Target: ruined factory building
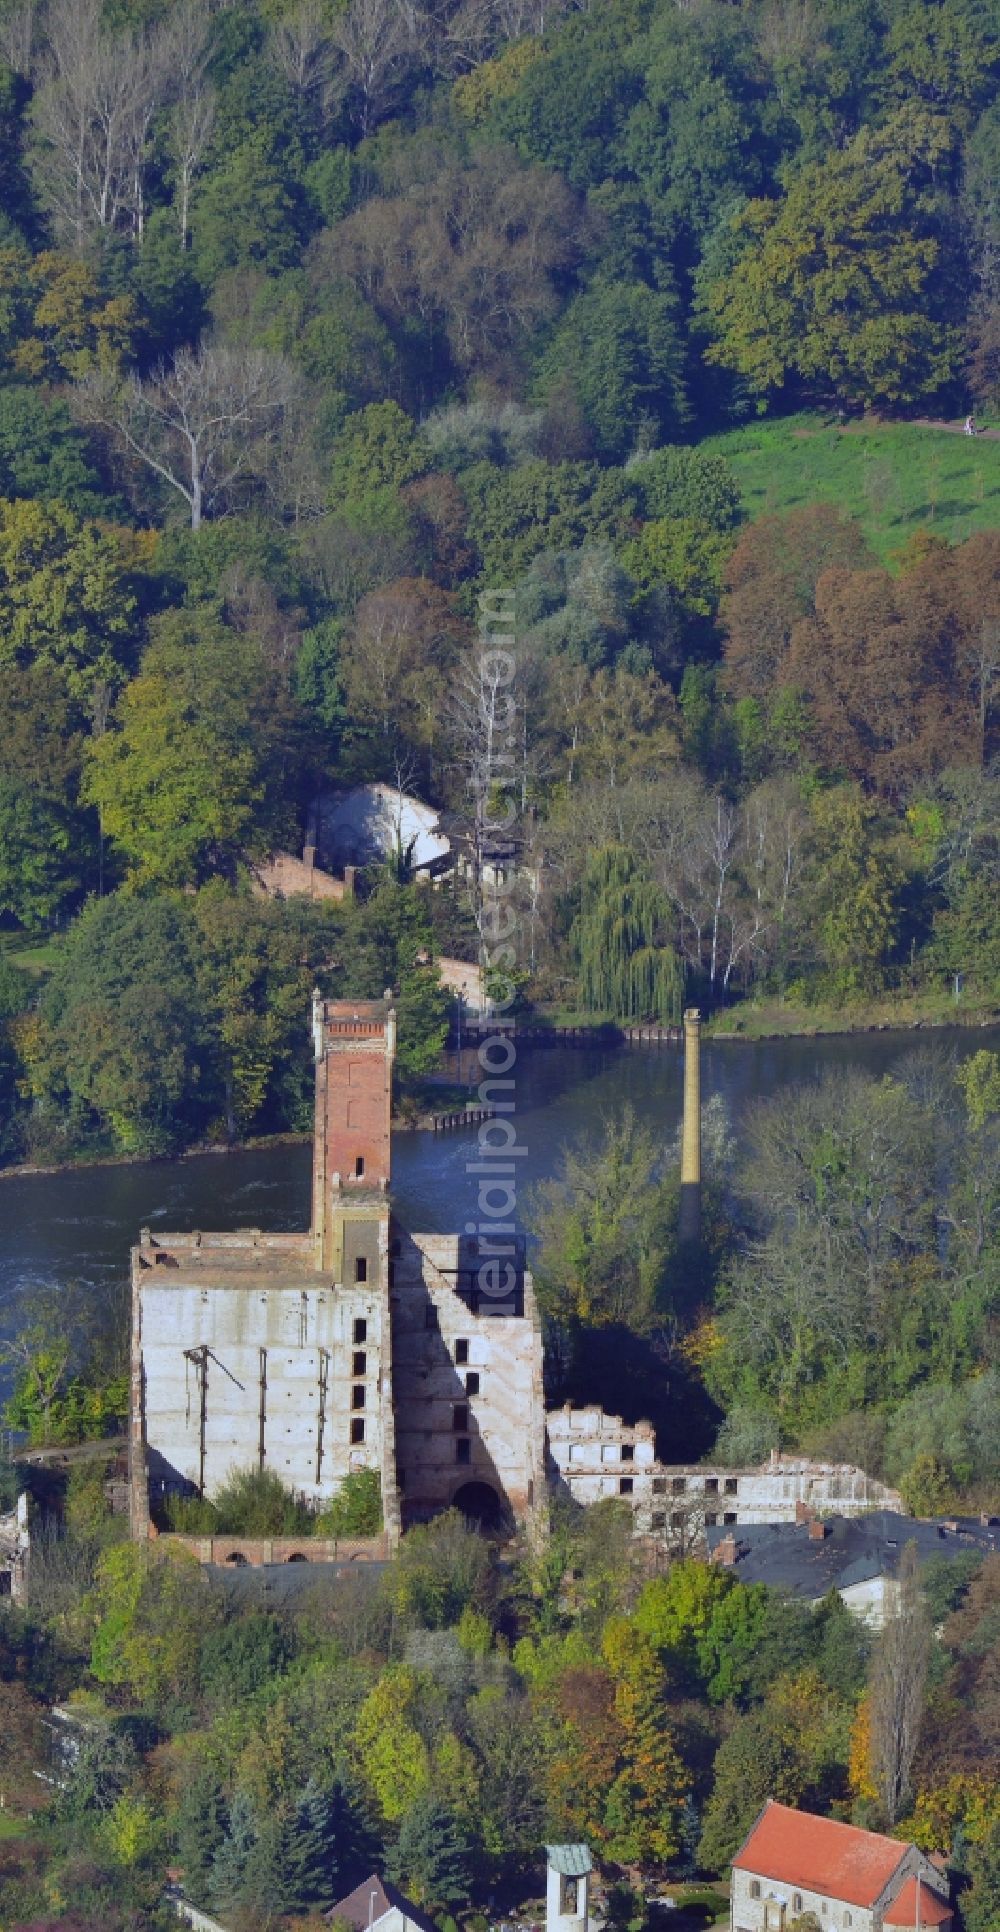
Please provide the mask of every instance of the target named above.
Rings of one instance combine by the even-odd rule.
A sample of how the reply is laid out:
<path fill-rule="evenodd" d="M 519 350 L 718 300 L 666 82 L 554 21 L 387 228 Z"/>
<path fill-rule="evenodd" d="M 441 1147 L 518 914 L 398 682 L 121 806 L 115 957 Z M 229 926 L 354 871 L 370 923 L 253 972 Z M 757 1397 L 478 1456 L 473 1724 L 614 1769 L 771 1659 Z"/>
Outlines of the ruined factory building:
<path fill-rule="evenodd" d="M 268 1468 L 301 1496 L 320 1503 L 334 1496 L 348 1471 L 377 1469 L 390 1542 L 404 1526 L 455 1504 L 475 1515 L 529 1518 L 545 1483 L 540 1329 L 520 1242 L 503 1266 L 465 1235 L 413 1234 L 396 1223 L 390 1200 L 391 1092 L 396 1017 L 388 1002 L 326 1002 L 316 998 L 313 1013 L 316 1091 L 312 1221 L 304 1234 L 155 1234 L 145 1230 L 133 1255 L 131 1455 L 133 1532 L 148 1534 L 150 1504 L 169 1492 L 215 1494 L 235 1469 Z"/>
<path fill-rule="evenodd" d="M 293 1492 L 316 1504 L 332 1499 L 348 1472 L 371 1469 L 380 1473 L 387 1545 L 406 1527 L 454 1505 L 482 1522 L 535 1522 L 552 1487 L 585 1504 L 612 1495 L 630 1502 L 637 1531 L 683 1550 L 718 1522 L 791 1520 L 802 1505 L 854 1513 L 900 1500 L 852 1468 L 774 1459 L 760 1471 L 669 1469 L 657 1460 L 652 1428 L 591 1408 L 544 1413 L 541 1332 L 522 1241 L 409 1232 L 392 1215 L 390 1118 L 396 1017 L 388 1001 L 322 1001 L 313 1002 L 316 1097 L 311 1226 L 303 1233 L 143 1233 L 132 1259 L 130 1502 L 133 1535 L 149 1535 L 151 1507 L 172 1494 L 215 1495 L 235 1471 L 272 1469 Z M 697 1189 L 697 1121 L 687 1122 L 685 1181 Z M 697 1067 L 689 1063 L 684 1087 L 689 1111 L 699 1109 Z M 698 1054 L 697 1014 L 686 1015 L 686 1055 Z"/>

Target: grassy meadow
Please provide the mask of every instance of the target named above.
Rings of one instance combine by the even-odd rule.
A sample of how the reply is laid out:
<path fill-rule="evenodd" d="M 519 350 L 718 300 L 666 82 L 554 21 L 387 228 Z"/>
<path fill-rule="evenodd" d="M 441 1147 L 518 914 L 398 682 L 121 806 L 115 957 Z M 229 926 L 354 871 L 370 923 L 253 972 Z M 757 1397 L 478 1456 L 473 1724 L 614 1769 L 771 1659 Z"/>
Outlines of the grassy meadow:
<path fill-rule="evenodd" d="M 792 510 L 820 500 L 835 503 L 860 522 L 877 556 L 892 564 L 917 532 L 924 529 L 953 543 L 1000 524 L 1000 439 L 970 438 L 932 425 L 859 422 L 840 428 L 821 415 L 802 415 L 754 424 L 705 440 L 700 449 L 726 456 L 737 476 L 747 516 Z"/>

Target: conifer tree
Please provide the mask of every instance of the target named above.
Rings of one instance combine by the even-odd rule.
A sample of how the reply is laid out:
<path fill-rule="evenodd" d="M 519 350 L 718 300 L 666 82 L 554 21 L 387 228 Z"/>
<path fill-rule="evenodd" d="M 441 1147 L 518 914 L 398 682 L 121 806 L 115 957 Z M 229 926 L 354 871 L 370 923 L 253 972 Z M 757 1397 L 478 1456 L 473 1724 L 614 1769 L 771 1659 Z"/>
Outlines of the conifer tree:
<path fill-rule="evenodd" d="M 211 1769 L 205 1769 L 184 1788 L 177 1818 L 177 1857 L 183 1871 L 185 1895 L 196 1904 L 207 1905 L 213 1893 L 215 1860 L 226 1837 L 226 1817 L 219 1780 Z"/>
<path fill-rule="evenodd" d="M 453 1907 L 467 1900 L 469 1893 L 469 1846 L 453 1813 L 429 1793 L 416 1800 L 402 1821 L 398 1841 L 386 1858 L 386 1874 L 402 1887 L 415 1902 L 425 1907 Z"/>

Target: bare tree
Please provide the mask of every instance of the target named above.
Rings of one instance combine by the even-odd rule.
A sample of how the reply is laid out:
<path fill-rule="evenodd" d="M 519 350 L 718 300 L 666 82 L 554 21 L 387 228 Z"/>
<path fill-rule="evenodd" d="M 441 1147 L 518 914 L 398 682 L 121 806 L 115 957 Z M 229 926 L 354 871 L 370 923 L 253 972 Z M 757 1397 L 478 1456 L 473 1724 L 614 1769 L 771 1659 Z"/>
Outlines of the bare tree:
<path fill-rule="evenodd" d="M 919 1565 L 916 1544 L 910 1542 L 902 1554 L 896 1588 L 890 1600 L 884 1625 L 873 1652 L 870 1680 L 871 1738 L 874 1775 L 888 1822 L 892 1827 L 900 1816 L 908 1794 L 911 1771 L 919 1737 L 930 1644 L 929 1620 L 920 1589 Z"/>
<path fill-rule="evenodd" d="M 272 26 L 269 45 L 271 59 L 298 94 L 305 104 L 318 110 L 319 118 L 325 120 L 337 92 L 335 73 L 335 46 L 324 11 L 318 0 L 303 0 L 296 10 L 282 15 Z"/>
<path fill-rule="evenodd" d="M 404 0 L 349 0 L 345 10 L 334 18 L 331 29 L 335 45 L 340 55 L 343 75 L 356 100 L 356 116 L 362 137 L 368 134 L 372 122 L 391 101 L 397 84 L 414 51 L 415 9 Z"/>
<path fill-rule="evenodd" d="M 182 247 L 187 248 L 192 187 L 207 152 L 214 125 L 216 102 L 215 90 L 207 78 L 211 8 L 197 8 L 189 1 L 169 17 L 162 30 L 161 48 L 169 78 L 170 108 L 167 124 L 167 138 L 175 167 L 176 199 Z"/>
<path fill-rule="evenodd" d="M 6 13 L 0 23 L 0 54 L 14 73 L 27 76 L 31 71 L 36 38 L 37 18 L 34 0 L 26 0 L 24 4 Z"/>
<path fill-rule="evenodd" d="M 94 230 L 123 228 L 141 240 L 145 213 L 144 183 L 151 123 L 166 94 L 165 42 L 138 30 L 111 35 L 102 23 L 100 0 L 57 0 L 47 18 L 47 53 L 37 77 L 32 116 L 39 143 L 36 171 L 39 185 L 57 224 L 78 248 Z"/>
<path fill-rule="evenodd" d="M 199 528 L 204 517 L 230 498 L 236 484 L 266 469 L 294 391 L 294 375 L 280 357 L 211 343 L 194 352 L 181 351 L 146 383 L 134 378 L 118 387 L 96 374 L 77 388 L 77 403 L 83 418 L 107 427 L 123 447 L 181 495 L 189 507 L 192 529 Z"/>

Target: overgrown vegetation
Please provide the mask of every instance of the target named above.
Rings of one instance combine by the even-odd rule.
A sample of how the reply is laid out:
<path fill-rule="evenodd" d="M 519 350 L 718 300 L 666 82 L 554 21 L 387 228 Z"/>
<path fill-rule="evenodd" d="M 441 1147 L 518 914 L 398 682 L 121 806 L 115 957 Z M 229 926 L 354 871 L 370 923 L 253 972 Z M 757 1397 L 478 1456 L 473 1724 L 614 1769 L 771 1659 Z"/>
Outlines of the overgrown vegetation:
<path fill-rule="evenodd" d="M 492 1892 L 523 1897 L 542 1841 L 585 1840 L 603 1865 L 683 1875 L 721 1871 L 767 1795 L 895 1826 L 929 1848 L 950 1848 L 973 1881 L 965 1895 L 966 1925 L 983 1932 L 995 1882 L 996 1784 L 988 1635 L 996 1613 L 998 1559 L 927 1582 L 936 1636 L 915 1573 L 884 1636 L 874 1639 L 833 1595 L 814 1610 L 688 1558 L 663 1575 L 645 1576 L 620 1503 L 557 1514 L 546 1550 L 497 1553 L 453 1515 L 408 1536 L 397 1559 L 380 1571 L 310 1572 L 308 1589 L 264 1600 L 228 1593 L 175 1547 L 61 1538 L 62 1563 L 87 1566 L 87 1587 L 68 1602 L 52 1565 L 35 1576 L 29 1609 L 0 1617 L 0 1772 L 22 1832 L 2 1847 L 5 1914 L 17 1932 L 37 1922 L 91 1928 L 156 1928 L 164 1863 L 181 1868 L 187 1893 L 241 1931 L 284 1923 L 305 1926 L 374 1867 L 387 1871 L 426 1911 L 472 1921 Z M 48 1798 L 31 1773 L 43 1745 L 41 1701 L 69 1688 L 78 1745 Z M 904 1744 L 894 1750 L 891 1711 L 903 1659 L 915 1686 Z M 614 1922 L 643 1915 L 637 1897 L 613 1893 Z"/>
<path fill-rule="evenodd" d="M 301 838 L 316 793 L 367 778 L 401 783 L 461 815 L 476 758 L 475 609 L 483 586 L 516 591 L 518 654 L 512 787 L 526 867 L 514 895 L 520 996 L 618 1018 L 672 1016 L 685 993 L 712 1007 L 757 998 L 795 1012 L 895 996 L 932 1006 L 950 988 L 975 1013 L 997 1001 L 997 447 L 884 417 L 997 407 L 997 31 L 988 7 L 917 0 L 850 1 L 819 19 L 795 0 L 514 10 L 463 3 L 401 13 L 394 0 L 144 7 L 57 0 L 29 14 L 5 0 L 0 68 L 0 656 L 0 918 L 9 937 L 34 939 L 0 987 L 0 1147 L 7 1158 L 164 1147 L 300 1125 L 307 1050 L 301 991 L 401 992 L 403 1070 L 426 1071 L 442 1038 L 433 952 L 476 947 L 476 880 L 428 905 L 409 883 L 377 886 L 378 912 L 254 904 L 247 891 L 254 863 Z"/>

